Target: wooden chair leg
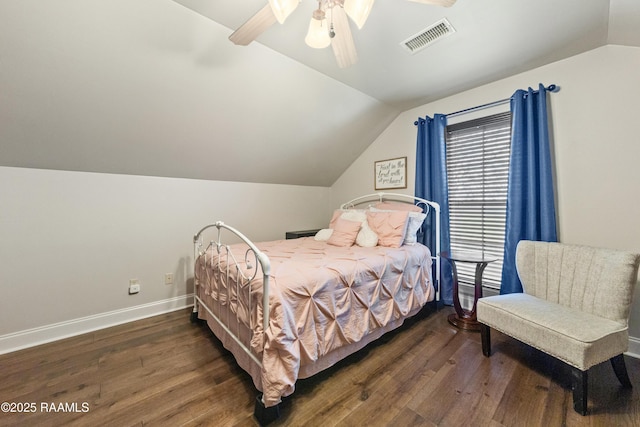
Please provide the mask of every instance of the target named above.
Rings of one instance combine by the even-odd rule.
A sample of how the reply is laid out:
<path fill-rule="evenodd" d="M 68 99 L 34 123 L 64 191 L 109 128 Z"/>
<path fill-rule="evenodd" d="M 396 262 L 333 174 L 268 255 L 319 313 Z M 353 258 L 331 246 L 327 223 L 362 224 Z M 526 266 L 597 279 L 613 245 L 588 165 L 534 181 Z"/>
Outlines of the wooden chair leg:
<path fill-rule="evenodd" d="M 613 369 L 617 377 L 620 382 L 624 387 L 631 388 L 632 386 L 626 367 L 623 354 L 614 357 L 610 359 Z"/>
<path fill-rule="evenodd" d="M 574 410 L 583 416 L 587 414 L 587 402 L 588 380 L 588 371 L 583 371 L 572 366 L 572 380 L 573 400 Z"/>
<path fill-rule="evenodd" d="M 491 353 L 491 348 L 490 327 L 480 322 L 481 341 L 482 347 L 482 351 L 485 357 L 489 357 Z"/>

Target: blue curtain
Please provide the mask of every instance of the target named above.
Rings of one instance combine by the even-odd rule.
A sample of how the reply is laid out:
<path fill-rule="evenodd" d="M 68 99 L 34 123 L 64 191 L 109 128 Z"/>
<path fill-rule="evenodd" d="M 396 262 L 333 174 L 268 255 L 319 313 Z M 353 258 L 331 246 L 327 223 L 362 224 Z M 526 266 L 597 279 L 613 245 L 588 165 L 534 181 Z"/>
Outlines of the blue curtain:
<path fill-rule="evenodd" d="M 449 209 L 446 164 L 445 130 L 447 123 L 446 115 L 436 114 L 433 119 L 429 117 L 419 119 L 414 123 L 417 127 L 416 169 L 415 196 L 440 203 L 441 208 L 441 251 L 450 251 Z M 441 262 L 440 292 L 441 301 L 448 305 L 452 305 L 453 284 L 451 267 L 448 262 Z M 420 241 L 435 252 L 435 220 L 429 215 L 425 221 L 425 232 Z"/>
<path fill-rule="evenodd" d="M 522 286 L 517 276 L 515 260 L 516 246 L 520 240 L 557 241 L 556 218 L 551 156 L 548 129 L 546 90 L 541 83 L 538 90 L 517 90 L 511 99 L 512 125 L 511 148 L 508 185 L 504 256 L 500 294 L 522 292 Z"/>

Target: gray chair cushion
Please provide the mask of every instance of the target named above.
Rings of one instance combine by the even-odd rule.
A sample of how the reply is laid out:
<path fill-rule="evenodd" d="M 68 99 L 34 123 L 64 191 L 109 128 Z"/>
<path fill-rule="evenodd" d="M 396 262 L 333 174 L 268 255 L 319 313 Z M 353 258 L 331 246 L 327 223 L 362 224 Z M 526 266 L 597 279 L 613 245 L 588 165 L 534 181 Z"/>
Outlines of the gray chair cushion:
<path fill-rule="evenodd" d="M 582 370 L 609 359 L 627 350 L 628 344 L 628 328 L 617 322 L 531 296 L 519 293 L 482 298 L 478 301 L 477 316 L 479 321 L 491 327 L 530 345 Z"/>

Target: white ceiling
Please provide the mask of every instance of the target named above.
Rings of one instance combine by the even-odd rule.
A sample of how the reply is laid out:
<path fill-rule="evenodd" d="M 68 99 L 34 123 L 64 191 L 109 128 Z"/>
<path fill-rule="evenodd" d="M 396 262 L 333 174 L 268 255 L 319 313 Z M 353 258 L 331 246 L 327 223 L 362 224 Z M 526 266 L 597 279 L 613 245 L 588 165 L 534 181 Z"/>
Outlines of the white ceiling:
<path fill-rule="evenodd" d="M 377 0 L 368 19 L 361 31 L 351 24 L 359 59 L 355 66 L 342 70 L 336 65 L 331 48 L 316 50 L 305 45 L 304 38 L 312 12 L 318 6 L 314 0 L 301 0 L 300 5 L 282 26 L 277 23 L 259 37 L 258 42 L 391 106 L 404 110 L 459 92 L 599 47 L 608 43 L 610 33 L 615 40 L 611 43 L 640 45 L 640 0 L 458 0 L 450 9 L 403 0 Z M 266 4 L 268 0 L 246 0 L 238 3 L 225 0 L 174 0 L 179 3 L 231 29 L 235 29 Z M 456 30 L 454 34 L 413 55 L 402 48 L 400 43 L 441 19 L 446 17 Z M 610 3 L 613 21 L 610 27 Z"/>
<path fill-rule="evenodd" d="M 330 49 L 318 51 L 307 47 L 303 42 L 314 1 L 304 0 L 283 26 L 276 24 L 248 47 L 236 46 L 227 40 L 231 32 L 265 4 L 268 0 L 0 0 L 0 166 L 7 166 L 234 181 L 330 186 L 403 110 L 607 44 L 640 45 L 640 0 L 460 0 L 448 9 L 399 0 L 378 0 L 363 30 L 352 30 L 360 61 L 348 69 L 338 69 Z M 415 55 L 407 54 L 398 43 L 445 16 L 458 32 Z"/>

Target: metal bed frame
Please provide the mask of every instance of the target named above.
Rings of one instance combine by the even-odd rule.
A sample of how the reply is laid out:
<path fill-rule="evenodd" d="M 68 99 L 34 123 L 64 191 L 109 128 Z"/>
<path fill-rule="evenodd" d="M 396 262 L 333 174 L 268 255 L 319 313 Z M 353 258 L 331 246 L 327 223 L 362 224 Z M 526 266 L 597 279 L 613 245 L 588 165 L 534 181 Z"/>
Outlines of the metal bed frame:
<path fill-rule="evenodd" d="M 269 310 L 263 308 L 269 306 L 269 282 L 271 267 L 269 258 L 249 239 L 239 231 L 221 221 L 217 221 L 200 229 L 193 237 L 194 249 L 194 301 L 191 319 L 194 323 L 199 320 L 198 313 L 201 309 L 205 310 L 219 327 L 226 332 L 236 346 L 243 350 L 258 367 L 262 368 L 260 354 L 253 351 L 249 342 L 243 340 L 238 332 L 241 321 L 236 310 L 235 320 L 230 317 L 228 308 L 225 320 L 221 314 L 222 297 L 217 299 L 218 314 L 201 299 L 198 292 L 197 267 L 196 262 L 200 256 L 205 256 L 205 262 L 216 268 L 224 274 L 228 283 L 231 272 L 234 271 L 236 284 L 235 291 L 238 296 L 241 287 L 248 286 L 261 270 L 263 275 L 262 320 L 263 336 L 261 346 L 264 346 L 265 335 L 269 325 Z M 406 194 L 380 192 L 358 197 L 341 205 L 341 209 L 353 209 L 361 205 L 385 201 L 409 203 L 421 207 L 428 216 L 433 211 L 435 218 L 435 253 L 431 256 L 435 263 L 434 287 L 436 292 L 435 298 L 436 304 L 440 299 L 440 211 L 439 203 Z M 248 246 L 242 258 L 246 272 L 241 268 L 237 258 L 232 252 L 229 245 L 222 242 L 222 230 L 227 230 Z M 255 415 L 262 426 L 279 417 L 279 405 L 267 408 L 259 395 L 255 405 Z M 217 237 L 205 245 L 203 241 L 204 232 L 213 228 L 217 229 Z M 217 266 L 213 265 L 215 257 L 206 255 L 211 247 L 218 253 Z M 253 301 L 249 300 L 249 313 L 258 308 L 253 306 Z M 229 301 L 231 291 L 227 289 L 225 297 Z M 221 259 L 226 260 L 223 273 Z M 236 334 L 230 329 L 235 322 Z M 255 324 L 249 324 L 249 330 L 253 330 Z M 253 316 L 249 315 L 250 323 Z"/>

